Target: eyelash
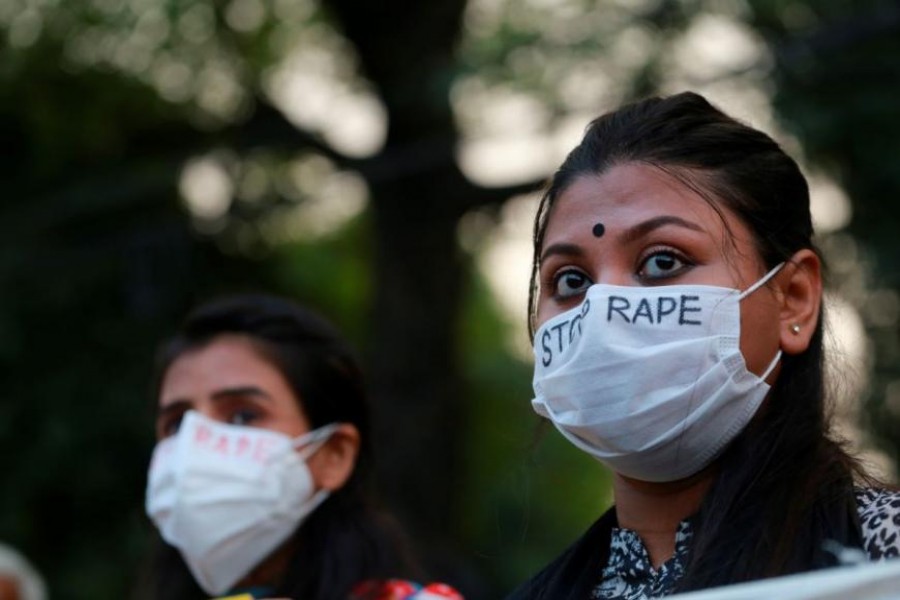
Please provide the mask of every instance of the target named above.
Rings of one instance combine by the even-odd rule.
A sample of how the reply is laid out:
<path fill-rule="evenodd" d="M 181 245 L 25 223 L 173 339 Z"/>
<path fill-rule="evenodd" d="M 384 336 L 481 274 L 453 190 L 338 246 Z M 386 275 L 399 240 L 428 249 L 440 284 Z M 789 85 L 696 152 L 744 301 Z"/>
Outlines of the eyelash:
<path fill-rule="evenodd" d="M 646 281 L 662 281 L 670 279 L 683 273 L 696 264 L 684 254 L 669 246 L 659 246 L 651 248 L 644 252 L 642 256 L 639 260 L 636 275 Z M 671 272 L 658 277 L 653 277 L 641 276 L 641 273 L 646 269 L 647 265 L 651 259 L 659 256 L 669 256 L 682 263 L 681 267 Z"/>
<path fill-rule="evenodd" d="M 230 413 L 228 422 L 234 424 L 239 424 L 232 421 L 239 415 L 243 415 L 247 418 L 241 423 L 238 425 L 246 426 L 250 426 L 262 416 L 260 411 L 255 408 L 244 406 L 233 409 Z"/>
<path fill-rule="evenodd" d="M 177 432 L 184 414 L 184 411 L 176 414 L 171 414 L 160 423 L 159 430 L 162 438 L 167 438 L 177 434 Z"/>
<path fill-rule="evenodd" d="M 552 296 L 555 300 L 562 302 L 574 297 L 578 296 L 578 293 L 566 294 L 562 294 L 558 293 L 559 286 L 564 277 L 572 275 L 576 275 L 585 279 L 586 281 L 591 282 L 591 278 L 582 270 L 574 267 L 566 267 L 557 271 L 550 277 L 548 282 L 542 283 L 542 285 L 549 284 L 549 288 Z"/>
<path fill-rule="evenodd" d="M 242 405 L 228 408 L 225 412 L 226 417 L 225 423 L 243 426 L 253 426 L 254 423 L 263 417 L 263 413 L 255 407 Z M 167 438 L 176 435 L 179 429 L 181 421 L 186 411 L 170 414 L 160 423 L 159 430 L 162 438 Z M 242 423 L 236 423 L 232 421 L 239 415 L 243 416 Z"/>
<path fill-rule="evenodd" d="M 638 261 L 635 276 L 643 281 L 658 282 L 667 280 L 681 274 L 688 269 L 694 266 L 696 263 L 682 253 L 668 246 L 660 246 L 651 248 L 645 251 Z M 587 281 L 592 281 L 585 271 L 576 267 L 568 266 L 557 271 L 546 281 L 541 284 L 546 285 L 552 292 L 552 297 L 560 302 L 579 295 L 575 293 L 569 295 L 559 294 L 557 290 L 560 283 L 565 276 L 576 275 L 582 277 Z M 659 276 L 642 276 L 641 273 L 646 270 L 648 262 L 655 257 L 668 256 L 683 264 L 678 268 L 670 273 Z"/>

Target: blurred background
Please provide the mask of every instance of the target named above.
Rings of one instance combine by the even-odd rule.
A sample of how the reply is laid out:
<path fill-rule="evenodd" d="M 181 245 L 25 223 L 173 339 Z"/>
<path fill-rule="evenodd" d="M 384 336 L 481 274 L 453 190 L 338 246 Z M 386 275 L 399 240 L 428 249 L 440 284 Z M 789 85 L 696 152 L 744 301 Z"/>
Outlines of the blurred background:
<path fill-rule="evenodd" d="M 841 428 L 879 472 L 891 476 L 900 451 L 900 167 L 900 3 L 895 0 L 393 0 L 0 0 L 0 345 L 2 493 L 0 497 L 0 540 L 19 548 L 46 576 L 53 599 L 131 598 L 152 531 L 143 511 L 145 474 L 152 443 L 151 365 L 155 347 L 196 303 L 221 293 L 258 289 L 286 295 L 317 309 L 338 324 L 363 355 L 377 412 L 381 491 L 406 524 L 436 577 L 457 584 L 473 600 L 497 598 L 556 555 L 611 503 L 606 472 L 549 430 L 542 432 L 529 404 L 531 371 L 525 314 L 536 192 L 594 116 L 633 98 L 692 89 L 781 141 L 810 177 L 816 223 L 830 267 L 828 300 Z"/>

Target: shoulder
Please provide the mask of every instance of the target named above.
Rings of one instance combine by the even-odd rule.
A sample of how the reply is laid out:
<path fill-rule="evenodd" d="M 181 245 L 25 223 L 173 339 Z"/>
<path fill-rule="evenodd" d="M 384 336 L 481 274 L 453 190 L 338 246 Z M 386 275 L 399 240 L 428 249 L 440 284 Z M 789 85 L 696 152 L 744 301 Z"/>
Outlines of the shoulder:
<path fill-rule="evenodd" d="M 588 598 L 593 588 L 599 581 L 600 574 L 608 558 L 612 528 L 617 525 L 615 508 L 608 511 L 589 528 L 584 535 L 571 545 L 559 556 L 542 570 L 512 592 L 505 600 L 563 600 Z"/>
<path fill-rule="evenodd" d="M 895 491 L 876 488 L 858 488 L 855 492 L 863 539 L 864 549 L 871 560 L 900 557 L 900 491 Z"/>

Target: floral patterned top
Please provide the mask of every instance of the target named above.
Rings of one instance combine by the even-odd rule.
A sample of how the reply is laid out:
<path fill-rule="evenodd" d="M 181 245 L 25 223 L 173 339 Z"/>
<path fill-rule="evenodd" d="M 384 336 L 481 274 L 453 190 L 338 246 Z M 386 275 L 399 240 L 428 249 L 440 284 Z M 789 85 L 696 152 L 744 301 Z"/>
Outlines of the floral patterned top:
<path fill-rule="evenodd" d="M 642 600 L 671 595 L 684 572 L 684 565 L 693 533 L 688 521 L 682 521 L 676 531 L 675 554 L 655 571 L 646 549 L 636 532 L 627 529 L 613 528 L 612 533 L 609 559 L 602 572 L 601 583 L 592 591 L 591 600 Z M 857 489 L 856 496 L 863 538 L 863 549 L 869 561 L 900 557 L 900 493 L 876 489 Z"/>
<path fill-rule="evenodd" d="M 604 599 L 639 600 L 671 594 L 677 581 L 683 576 L 685 560 L 693 533 L 687 520 L 679 524 L 676 534 L 674 555 L 656 570 L 653 567 L 648 553 L 637 533 L 630 529 L 613 528 L 609 560 L 602 572 L 601 584 L 593 590 L 591 599 Z"/>

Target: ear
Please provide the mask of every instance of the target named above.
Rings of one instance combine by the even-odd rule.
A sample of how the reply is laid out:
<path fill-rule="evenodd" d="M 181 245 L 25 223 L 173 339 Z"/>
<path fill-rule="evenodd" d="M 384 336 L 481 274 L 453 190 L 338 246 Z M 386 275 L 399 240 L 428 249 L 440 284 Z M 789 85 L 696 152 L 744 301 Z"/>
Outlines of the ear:
<path fill-rule="evenodd" d="M 821 261 L 811 249 L 803 249 L 794 254 L 785 264 L 784 271 L 778 278 L 780 290 L 780 321 L 779 325 L 780 347 L 787 354 L 794 355 L 802 353 L 808 348 L 818 320 L 821 308 L 822 296 Z"/>
<path fill-rule="evenodd" d="M 317 489 L 324 489 L 330 491 L 335 491 L 341 488 L 351 476 L 355 467 L 360 445 L 360 435 L 358 430 L 354 425 L 347 423 L 341 423 L 329 438 L 307 461 L 310 470 Z"/>

